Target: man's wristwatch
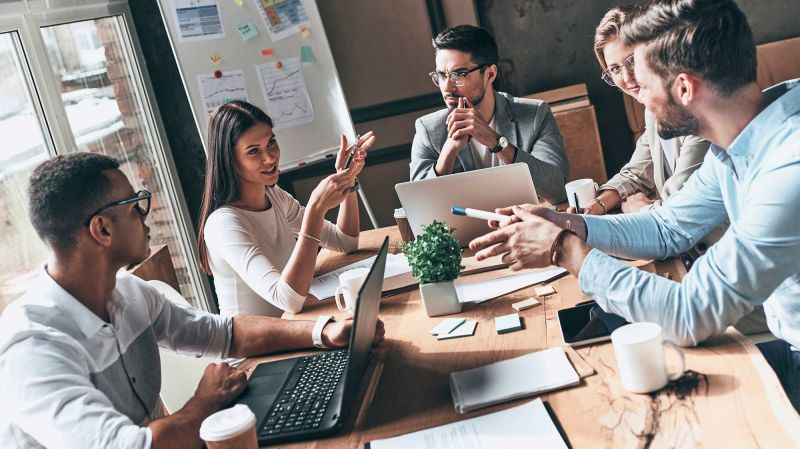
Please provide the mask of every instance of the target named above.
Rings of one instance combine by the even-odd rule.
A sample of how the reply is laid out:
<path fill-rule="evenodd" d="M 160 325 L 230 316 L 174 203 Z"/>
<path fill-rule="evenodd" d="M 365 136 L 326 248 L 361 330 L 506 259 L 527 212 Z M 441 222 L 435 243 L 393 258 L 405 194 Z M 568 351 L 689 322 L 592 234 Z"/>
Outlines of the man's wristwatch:
<path fill-rule="evenodd" d="M 492 153 L 498 153 L 504 149 L 510 144 L 505 136 L 500 136 L 498 139 L 498 143 L 495 147 L 488 150 Z"/>
<path fill-rule="evenodd" d="M 312 341 L 314 346 L 321 349 L 327 349 L 329 346 L 325 345 L 322 339 L 322 332 L 326 324 L 331 321 L 334 317 L 328 315 L 324 315 L 318 317 L 312 331 Z"/>
<path fill-rule="evenodd" d="M 358 180 L 359 179 L 355 178 L 355 184 L 347 189 L 350 192 L 356 192 L 360 189 L 360 185 Z"/>

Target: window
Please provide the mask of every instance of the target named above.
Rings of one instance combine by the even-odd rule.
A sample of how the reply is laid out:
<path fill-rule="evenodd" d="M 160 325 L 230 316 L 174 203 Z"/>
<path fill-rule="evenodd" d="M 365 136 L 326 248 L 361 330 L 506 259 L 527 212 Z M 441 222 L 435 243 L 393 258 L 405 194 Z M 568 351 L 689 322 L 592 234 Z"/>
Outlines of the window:
<path fill-rule="evenodd" d="M 1 33 L 0 38 L 0 99 L 0 151 L 0 312 L 11 301 L 22 295 L 36 274 L 36 269 L 45 257 L 46 249 L 27 219 L 27 183 L 32 170 L 49 156 L 42 125 L 33 104 L 29 79 L 23 70 L 26 66 L 16 33 Z"/>
<path fill-rule="evenodd" d="M 176 226 L 178 206 L 172 203 L 160 173 L 167 168 L 160 166 L 156 152 L 161 150 L 153 137 L 156 132 L 151 126 L 143 105 L 142 86 L 135 76 L 134 66 L 119 16 L 91 20 L 45 27 L 41 29 L 53 73 L 56 78 L 70 128 L 74 137 L 78 150 L 104 154 L 115 158 L 121 162 L 121 169 L 128 176 L 136 191 L 143 188 L 153 192 L 151 212 L 148 219 L 152 237 L 151 245 L 168 244 L 182 292 L 194 304 L 199 295 L 192 284 L 186 264 L 189 259 L 179 244 L 180 229 Z"/>

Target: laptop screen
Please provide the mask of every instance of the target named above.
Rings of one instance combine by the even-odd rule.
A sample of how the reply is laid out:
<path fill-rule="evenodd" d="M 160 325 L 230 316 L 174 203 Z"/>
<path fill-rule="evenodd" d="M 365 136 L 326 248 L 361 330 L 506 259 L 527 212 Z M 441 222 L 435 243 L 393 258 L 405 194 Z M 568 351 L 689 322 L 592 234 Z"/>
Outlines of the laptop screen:
<path fill-rule="evenodd" d="M 379 309 L 388 249 L 388 237 L 386 237 L 365 281 L 360 289 L 358 299 L 356 303 L 355 318 L 349 345 L 349 360 L 345 374 L 345 381 L 343 398 L 342 402 L 343 408 L 350 408 L 354 402 L 356 393 L 364 372 L 371 351 Z"/>

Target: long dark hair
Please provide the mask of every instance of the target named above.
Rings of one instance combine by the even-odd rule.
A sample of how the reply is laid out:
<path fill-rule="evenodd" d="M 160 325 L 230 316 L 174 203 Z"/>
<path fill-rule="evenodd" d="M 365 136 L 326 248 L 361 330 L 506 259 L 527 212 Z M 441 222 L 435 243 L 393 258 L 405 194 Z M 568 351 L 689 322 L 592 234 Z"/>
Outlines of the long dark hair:
<path fill-rule="evenodd" d="M 273 121 L 267 114 L 257 107 L 247 102 L 239 100 L 233 100 L 215 109 L 210 118 L 208 129 L 208 151 L 202 202 L 199 221 L 198 243 L 201 268 L 210 275 L 211 271 L 208 259 L 208 253 L 204 238 L 205 225 L 209 215 L 222 206 L 234 202 L 240 198 L 240 190 L 236 168 L 234 147 L 240 136 L 256 124 L 265 124 L 273 128 Z"/>

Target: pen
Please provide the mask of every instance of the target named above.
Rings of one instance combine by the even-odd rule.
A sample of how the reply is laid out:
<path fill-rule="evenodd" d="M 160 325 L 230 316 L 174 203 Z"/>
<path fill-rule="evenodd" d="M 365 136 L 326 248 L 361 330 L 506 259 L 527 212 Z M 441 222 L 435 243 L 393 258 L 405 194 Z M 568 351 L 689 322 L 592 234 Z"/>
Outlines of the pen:
<path fill-rule="evenodd" d="M 345 170 L 348 169 L 358 148 L 358 144 L 361 137 L 361 135 L 357 133 L 356 138 L 353 147 L 345 163 L 344 168 Z"/>
<path fill-rule="evenodd" d="M 503 215 L 491 212 L 463 207 L 461 206 L 454 205 L 451 209 L 452 214 L 455 215 L 466 216 L 485 220 L 489 221 L 491 220 L 495 220 L 502 224 L 504 222 L 512 218 L 511 216 Z"/>
<path fill-rule="evenodd" d="M 580 214 L 581 208 L 580 208 L 578 196 L 576 192 L 573 192 L 574 197 L 574 201 L 576 209 L 576 213 Z"/>

